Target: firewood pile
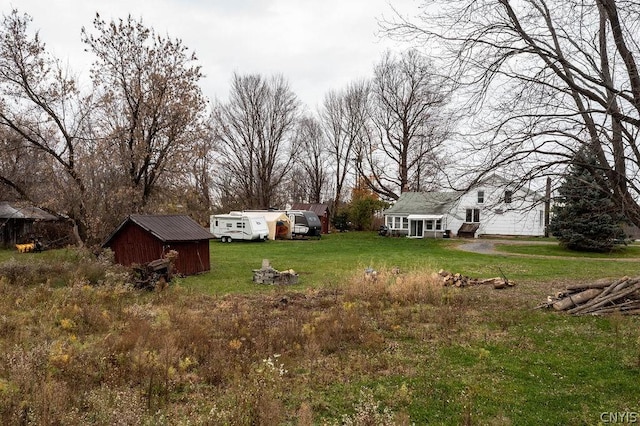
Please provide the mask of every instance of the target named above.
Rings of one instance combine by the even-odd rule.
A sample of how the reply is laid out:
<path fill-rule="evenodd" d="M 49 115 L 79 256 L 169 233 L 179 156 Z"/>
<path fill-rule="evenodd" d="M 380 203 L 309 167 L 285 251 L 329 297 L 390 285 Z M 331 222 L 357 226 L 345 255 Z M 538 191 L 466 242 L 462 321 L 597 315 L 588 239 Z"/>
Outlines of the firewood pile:
<path fill-rule="evenodd" d="M 602 315 L 617 312 L 626 315 L 640 315 L 640 277 L 633 278 L 624 277 L 616 280 L 607 279 L 599 280 L 591 283 L 571 285 L 565 290 L 548 297 L 546 301 L 536 308 L 550 308 L 576 315 Z"/>
<path fill-rule="evenodd" d="M 464 287 L 480 285 L 491 285 L 496 289 L 502 289 L 514 286 L 516 284 L 505 277 L 498 277 L 483 279 L 473 278 L 457 273 L 452 273 L 442 269 L 437 273 L 443 279 L 443 286 Z"/>
<path fill-rule="evenodd" d="M 153 290 L 157 288 L 162 289 L 170 282 L 172 276 L 171 269 L 171 260 L 165 258 L 161 258 L 141 265 L 133 265 L 132 267 L 134 279 L 134 287 L 140 289 Z"/>
<path fill-rule="evenodd" d="M 141 265 L 132 265 L 132 270 L 134 287 L 140 289 L 153 290 L 157 289 L 162 290 L 166 287 L 173 277 L 173 272 L 175 268 L 175 262 L 178 256 L 178 252 L 174 250 L 169 250 L 162 258 L 151 261 Z"/>

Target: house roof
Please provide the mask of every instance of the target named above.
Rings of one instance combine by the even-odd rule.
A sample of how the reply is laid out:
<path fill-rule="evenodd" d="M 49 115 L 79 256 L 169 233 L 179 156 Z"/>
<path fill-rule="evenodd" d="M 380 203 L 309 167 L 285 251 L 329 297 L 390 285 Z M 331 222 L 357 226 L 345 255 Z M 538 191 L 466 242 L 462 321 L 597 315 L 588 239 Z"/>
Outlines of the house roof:
<path fill-rule="evenodd" d="M 315 213 L 320 217 L 326 214 L 329 208 L 328 204 L 318 203 L 293 203 L 291 210 L 304 210 L 311 211 Z"/>
<path fill-rule="evenodd" d="M 105 244 L 109 242 L 127 223 L 133 223 L 147 231 L 163 242 L 198 241 L 212 239 L 215 237 L 203 227 L 188 216 L 184 215 L 143 215 L 133 214 L 123 221 L 109 237 Z"/>
<path fill-rule="evenodd" d="M 13 203 L 6 201 L 2 201 L 0 204 L 0 219 L 19 219 L 42 220 L 51 221 L 58 220 L 59 218 L 37 207 L 30 205 L 23 205 L 19 203 Z"/>
<path fill-rule="evenodd" d="M 463 192 L 451 191 L 453 192 L 407 192 L 402 194 L 390 208 L 384 211 L 384 215 L 398 215 L 421 214 L 441 215 L 449 212 L 455 202 L 462 196 Z"/>

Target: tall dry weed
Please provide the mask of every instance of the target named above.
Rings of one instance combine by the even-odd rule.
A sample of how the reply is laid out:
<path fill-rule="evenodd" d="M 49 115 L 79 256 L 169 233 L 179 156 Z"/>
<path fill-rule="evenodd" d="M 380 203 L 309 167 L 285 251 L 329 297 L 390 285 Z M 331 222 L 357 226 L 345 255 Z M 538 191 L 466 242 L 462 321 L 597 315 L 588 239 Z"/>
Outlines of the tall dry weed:
<path fill-rule="evenodd" d="M 403 305 L 419 303 L 441 304 L 443 299 L 443 287 L 435 272 L 416 270 L 404 272 L 393 269 L 384 269 L 371 273 L 354 274 L 343 289 L 346 298 L 365 300 L 373 302 L 378 301 L 386 301 Z"/>

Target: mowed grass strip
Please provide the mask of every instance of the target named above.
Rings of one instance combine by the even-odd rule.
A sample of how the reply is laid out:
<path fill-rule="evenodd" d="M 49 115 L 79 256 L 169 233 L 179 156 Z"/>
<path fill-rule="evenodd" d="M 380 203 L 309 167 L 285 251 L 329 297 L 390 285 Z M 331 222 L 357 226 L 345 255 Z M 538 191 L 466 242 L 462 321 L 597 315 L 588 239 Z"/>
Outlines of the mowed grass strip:
<path fill-rule="evenodd" d="M 252 270 L 261 268 L 263 259 L 268 259 L 273 267 L 278 270 L 294 269 L 300 276 L 299 284 L 293 288 L 336 286 L 345 276 L 360 272 L 369 267 L 377 270 L 396 267 L 404 271 L 419 270 L 435 271 L 442 269 L 474 277 L 485 278 L 505 275 L 508 279 L 518 281 L 576 281 L 604 277 L 633 276 L 640 275 L 640 262 L 611 262 L 614 260 L 640 256 L 639 247 L 633 246 L 599 258 L 585 260 L 561 257 L 560 253 L 573 258 L 573 253 L 554 245 L 499 246 L 499 250 L 527 251 L 530 246 L 532 254 L 558 257 L 550 258 L 511 256 L 507 253 L 497 255 L 471 253 L 456 249 L 457 245 L 469 240 L 417 239 L 381 237 L 371 232 L 352 232 L 326 235 L 319 240 L 307 240 L 223 243 L 212 240 L 210 247 L 212 271 L 201 275 L 185 279 L 183 284 L 210 294 L 261 291 L 265 288 L 252 283 Z"/>
<path fill-rule="evenodd" d="M 569 250 L 562 247 L 558 243 L 544 244 L 503 244 L 497 243 L 496 248 L 498 251 L 507 253 L 540 256 L 572 257 L 586 259 L 608 259 L 613 260 L 636 259 L 640 259 L 640 245 L 635 244 L 615 246 L 611 252 L 607 253 L 585 252 Z"/>

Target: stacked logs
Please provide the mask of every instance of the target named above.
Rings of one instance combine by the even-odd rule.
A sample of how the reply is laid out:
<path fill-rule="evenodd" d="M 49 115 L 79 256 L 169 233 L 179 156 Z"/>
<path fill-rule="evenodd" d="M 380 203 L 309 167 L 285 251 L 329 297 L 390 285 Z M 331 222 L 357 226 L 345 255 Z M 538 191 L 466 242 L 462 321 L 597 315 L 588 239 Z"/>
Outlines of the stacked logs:
<path fill-rule="evenodd" d="M 437 273 L 442 278 L 444 286 L 448 286 L 463 287 L 479 285 L 492 285 L 496 289 L 502 289 L 514 286 L 514 282 L 510 281 L 505 277 L 498 277 L 483 279 L 473 278 L 457 273 L 454 274 L 442 269 Z"/>
<path fill-rule="evenodd" d="M 546 302 L 537 307 L 542 308 L 552 307 L 556 310 L 563 311 L 576 315 L 601 315 L 616 312 L 627 315 L 635 315 L 640 314 L 640 277 L 633 278 L 624 277 L 616 280 L 605 279 L 590 283 L 567 286 L 566 290 L 558 292 L 554 295 L 548 297 Z"/>

